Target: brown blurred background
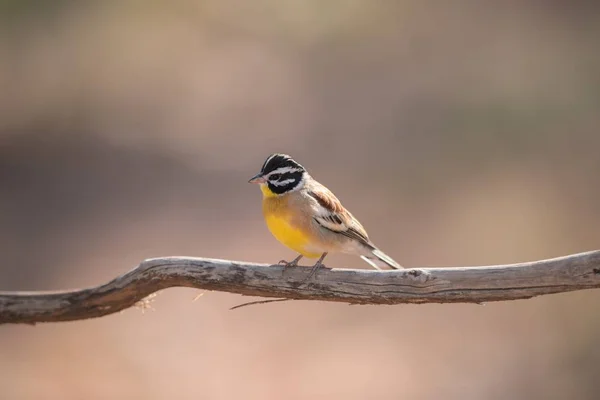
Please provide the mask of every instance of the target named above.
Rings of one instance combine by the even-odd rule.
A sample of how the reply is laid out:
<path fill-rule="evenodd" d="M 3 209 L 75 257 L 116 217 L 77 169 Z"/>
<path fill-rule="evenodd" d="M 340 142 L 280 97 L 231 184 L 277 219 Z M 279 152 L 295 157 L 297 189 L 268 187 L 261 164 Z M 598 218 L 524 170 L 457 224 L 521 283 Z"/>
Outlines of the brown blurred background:
<path fill-rule="evenodd" d="M 158 2 L 110 1 L 97 2 L 0 0 L 0 290 L 50 290 L 90 286 L 107 281 L 148 257 L 182 255 L 269 262 L 295 256 L 270 236 L 260 214 L 260 191 L 246 183 L 271 151 L 289 152 L 337 194 L 367 228 L 375 242 L 404 266 L 480 265 L 534 260 L 600 248 L 598 171 L 600 167 L 600 7 L 593 1 L 436 2 L 223 0 Z M 211 292 L 192 302 L 199 290 L 169 289 L 156 296 L 152 311 L 130 310 L 96 320 L 44 325 L 0 327 L 0 399 L 462 399 L 596 399 L 600 397 L 599 292 L 591 291 L 487 305 L 352 306 L 312 302 L 279 303 L 227 311 L 248 298 Z M 329 266 L 367 268 L 358 258 L 331 256 Z"/>

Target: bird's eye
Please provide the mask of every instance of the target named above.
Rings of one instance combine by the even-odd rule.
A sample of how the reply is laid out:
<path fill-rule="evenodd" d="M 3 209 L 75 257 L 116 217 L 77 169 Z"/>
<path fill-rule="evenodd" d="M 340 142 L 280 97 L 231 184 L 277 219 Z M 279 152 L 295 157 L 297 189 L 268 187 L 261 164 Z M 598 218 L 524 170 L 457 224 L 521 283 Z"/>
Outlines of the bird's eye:
<path fill-rule="evenodd" d="M 269 176 L 269 180 L 272 181 L 278 181 L 280 179 L 281 175 L 282 174 L 272 174 Z"/>

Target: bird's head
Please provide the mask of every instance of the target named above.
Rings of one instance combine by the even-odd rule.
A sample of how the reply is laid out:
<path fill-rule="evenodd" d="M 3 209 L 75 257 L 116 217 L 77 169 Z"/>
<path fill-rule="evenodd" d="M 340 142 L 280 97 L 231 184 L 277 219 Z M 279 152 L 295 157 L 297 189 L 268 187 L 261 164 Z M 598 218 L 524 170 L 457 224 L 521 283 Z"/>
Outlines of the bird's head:
<path fill-rule="evenodd" d="M 248 183 L 254 183 L 259 184 L 264 195 L 268 197 L 273 196 L 278 196 L 301 189 L 305 183 L 305 179 L 308 175 L 306 169 L 286 154 L 275 153 L 271 155 L 265 160 L 259 173 L 250 179 Z"/>

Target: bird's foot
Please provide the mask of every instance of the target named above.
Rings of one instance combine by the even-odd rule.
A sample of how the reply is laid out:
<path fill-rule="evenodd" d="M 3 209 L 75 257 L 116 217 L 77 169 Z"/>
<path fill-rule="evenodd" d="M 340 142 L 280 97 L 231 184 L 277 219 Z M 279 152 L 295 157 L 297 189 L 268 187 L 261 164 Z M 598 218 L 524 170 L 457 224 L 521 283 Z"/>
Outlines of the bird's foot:
<path fill-rule="evenodd" d="M 314 276 L 316 276 L 316 273 L 322 268 L 326 268 L 324 264 L 319 262 L 313 266 L 308 275 L 303 281 L 303 282 L 307 282 L 308 281 Z"/>
<path fill-rule="evenodd" d="M 283 265 L 283 268 L 282 275 L 284 275 L 287 269 L 291 267 L 295 267 L 298 266 L 298 263 L 303 256 L 301 255 L 289 262 L 285 260 L 280 260 L 278 263 L 278 265 Z"/>
<path fill-rule="evenodd" d="M 308 276 L 302 281 L 305 282 L 309 280 L 315 275 L 318 270 L 325 267 L 323 263 L 324 258 L 326 257 L 327 253 L 323 253 L 321 256 L 314 265 L 310 271 L 308 275 Z"/>

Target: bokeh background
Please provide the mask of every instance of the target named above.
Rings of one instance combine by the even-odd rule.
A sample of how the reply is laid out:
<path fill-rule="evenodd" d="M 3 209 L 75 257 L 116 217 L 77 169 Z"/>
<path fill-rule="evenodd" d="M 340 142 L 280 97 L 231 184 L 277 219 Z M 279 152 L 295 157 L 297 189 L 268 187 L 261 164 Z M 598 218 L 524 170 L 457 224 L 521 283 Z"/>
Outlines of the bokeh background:
<path fill-rule="evenodd" d="M 152 256 L 185 255 L 268 262 L 294 256 L 270 236 L 261 217 L 259 189 L 246 183 L 272 151 L 289 152 L 336 193 L 368 229 L 373 240 L 404 266 L 484 265 L 542 259 L 599 248 L 600 160 L 600 6 L 590 1 L 447 2 L 342 0 L 334 1 L 108 1 L 96 2 L 5 0 L 0 4 L 0 290 L 51 290 L 84 287 L 103 283 Z M 600 395 L 600 315 L 597 308 L 600 292 L 588 291 L 483 306 L 467 305 L 357 306 L 312 302 L 277 303 L 227 311 L 249 298 L 209 291 L 194 302 L 199 290 L 169 289 L 155 297 L 150 310 L 132 309 L 96 320 L 32 326 L 0 326 L 0 399 L 306 399 L 597 399 Z M 331 256 L 329 266 L 368 268 L 355 257 Z"/>

